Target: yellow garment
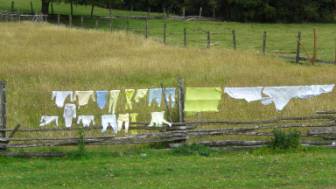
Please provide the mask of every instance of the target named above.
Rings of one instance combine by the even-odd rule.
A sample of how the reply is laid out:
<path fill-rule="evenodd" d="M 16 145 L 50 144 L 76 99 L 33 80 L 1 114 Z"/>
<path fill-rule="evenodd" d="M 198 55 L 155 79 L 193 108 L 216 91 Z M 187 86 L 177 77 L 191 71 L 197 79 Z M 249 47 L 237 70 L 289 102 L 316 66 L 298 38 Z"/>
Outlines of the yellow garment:
<path fill-rule="evenodd" d="M 130 116 L 130 122 L 132 123 L 136 123 L 137 122 L 137 118 L 139 114 L 137 113 L 131 113 Z M 138 130 L 134 129 L 131 129 L 130 134 L 136 135 L 137 133 L 138 135 Z M 131 128 L 133 128 L 137 126 L 133 124 L 132 126 L 131 124 Z"/>
<path fill-rule="evenodd" d="M 136 94 L 134 98 L 135 102 L 138 103 L 139 103 L 139 101 L 147 95 L 148 91 L 148 89 L 138 89 L 136 92 Z"/>
<path fill-rule="evenodd" d="M 88 104 L 90 99 L 91 98 L 94 102 L 95 100 L 95 98 L 94 91 L 75 91 L 75 99 L 77 99 L 78 103 L 78 109 L 82 106 L 84 106 Z"/>
<path fill-rule="evenodd" d="M 127 89 L 125 90 L 126 104 L 126 110 L 131 110 L 133 109 L 132 100 L 133 97 L 135 93 L 135 90 L 133 89 Z"/>
<path fill-rule="evenodd" d="M 117 105 L 118 99 L 120 92 L 120 90 L 113 90 L 111 91 L 110 92 L 109 107 L 109 113 L 111 113 L 115 114 L 115 112 Z"/>
<path fill-rule="evenodd" d="M 222 93 L 221 88 L 209 88 L 203 87 L 205 88 L 187 88 L 186 92 L 185 107 L 185 112 L 218 112 L 218 106 L 221 99 Z"/>

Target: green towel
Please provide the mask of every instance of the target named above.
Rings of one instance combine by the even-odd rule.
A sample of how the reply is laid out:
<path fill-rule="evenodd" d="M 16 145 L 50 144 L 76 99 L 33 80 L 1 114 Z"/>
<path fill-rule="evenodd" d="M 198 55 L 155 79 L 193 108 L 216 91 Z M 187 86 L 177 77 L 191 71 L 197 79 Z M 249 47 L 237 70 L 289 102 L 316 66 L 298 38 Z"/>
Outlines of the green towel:
<path fill-rule="evenodd" d="M 219 112 L 218 108 L 220 100 L 221 100 L 222 92 L 221 88 L 207 88 L 203 87 L 205 88 L 187 88 L 186 91 L 185 108 L 185 112 Z"/>

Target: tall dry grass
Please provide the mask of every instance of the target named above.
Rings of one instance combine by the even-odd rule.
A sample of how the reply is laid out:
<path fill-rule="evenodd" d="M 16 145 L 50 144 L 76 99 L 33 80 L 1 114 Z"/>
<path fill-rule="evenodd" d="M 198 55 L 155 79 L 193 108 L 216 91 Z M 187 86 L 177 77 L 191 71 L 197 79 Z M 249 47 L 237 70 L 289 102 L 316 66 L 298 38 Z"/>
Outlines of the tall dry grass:
<path fill-rule="evenodd" d="M 177 77 L 185 78 L 186 86 L 227 86 L 231 87 L 285 85 L 300 85 L 336 83 L 335 78 L 336 67 L 332 65 L 297 65 L 272 58 L 244 52 L 220 49 L 205 49 L 169 47 L 140 37 L 122 32 L 106 33 L 101 32 L 57 27 L 46 24 L 39 24 L 25 23 L 21 24 L 7 23 L 0 23 L 0 79 L 8 81 L 8 126 L 13 127 L 16 123 L 20 123 L 27 127 L 38 127 L 39 119 L 42 114 L 53 114 L 62 115 L 62 110 L 56 108 L 50 98 L 52 90 L 91 90 L 159 87 L 161 81 L 166 86 L 176 86 Z M 263 106 L 257 102 L 249 104 L 243 101 L 233 100 L 224 94 L 219 113 L 209 113 L 198 115 L 197 118 L 235 120 L 262 119 L 280 116 L 298 116 L 311 114 L 317 110 L 328 110 L 335 109 L 336 101 L 335 102 L 336 92 L 307 100 L 292 100 L 283 112 L 276 112 L 273 106 Z M 141 112 L 140 121 L 148 121 L 151 111 L 161 110 L 159 108 L 146 106 L 146 101 L 135 106 L 134 112 Z M 98 110 L 93 102 L 89 106 L 82 108 L 78 114 L 85 114 L 92 113 L 98 116 L 107 112 Z M 122 97 L 118 108 L 119 112 L 125 113 Z M 196 117 L 190 117 L 187 119 L 196 119 Z"/>

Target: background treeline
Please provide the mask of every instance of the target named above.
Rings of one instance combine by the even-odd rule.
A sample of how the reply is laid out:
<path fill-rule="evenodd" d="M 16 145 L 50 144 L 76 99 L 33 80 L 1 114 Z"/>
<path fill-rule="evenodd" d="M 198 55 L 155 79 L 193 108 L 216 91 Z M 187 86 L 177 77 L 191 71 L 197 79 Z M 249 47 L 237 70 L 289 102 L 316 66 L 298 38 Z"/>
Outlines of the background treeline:
<path fill-rule="evenodd" d="M 246 21 L 265 22 L 328 22 L 334 20 L 336 12 L 336 0 L 71 0 L 84 4 L 94 4 L 98 6 L 109 7 L 121 9 L 128 9 L 146 11 L 164 12 L 182 15 L 184 11 L 186 15 L 200 15 L 200 7 L 202 7 L 202 16 L 221 18 L 227 20 L 248 22 Z"/>

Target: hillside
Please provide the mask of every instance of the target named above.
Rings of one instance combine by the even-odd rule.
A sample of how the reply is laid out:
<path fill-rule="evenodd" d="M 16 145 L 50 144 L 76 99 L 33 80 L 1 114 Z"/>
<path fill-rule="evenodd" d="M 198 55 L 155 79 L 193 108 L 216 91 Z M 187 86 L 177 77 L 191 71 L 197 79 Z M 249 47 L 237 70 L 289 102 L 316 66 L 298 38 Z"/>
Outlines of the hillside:
<path fill-rule="evenodd" d="M 176 79 L 180 77 L 184 78 L 187 86 L 207 86 L 230 87 L 312 84 L 322 84 L 335 83 L 334 75 L 336 68 L 332 65 L 319 65 L 315 66 L 291 64 L 268 57 L 259 56 L 251 53 L 221 49 L 207 49 L 168 47 L 154 41 L 142 39 L 135 35 L 118 32 L 109 33 L 58 27 L 47 24 L 38 24 L 26 23 L 20 24 L 0 23 L 0 55 L 1 59 L 0 80 L 8 81 L 8 123 L 10 128 L 17 123 L 21 123 L 28 127 L 37 127 L 40 115 L 45 114 L 62 114 L 61 110 L 55 108 L 50 98 L 52 90 L 91 90 L 159 87 L 161 82 L 166 86 L 176 86 Z M 334 109 L 336 93 L 332 93 L 308 100 L 293 100 L 285 110 L 279 113 L 275 111 L 273 106 L 263 106 L 258 103 L 247 104 L 243 101 L 232 100 L 227 96 L 223 96 L 220 109 L 220 113 L 202 114 L 202 118 L 239 120 L 246 119 L 258 119 L 282 116 L 306 115 L 318 110 Z M 140 119 L 144 121 L 149 120 L 149 112 L 160 109 L 147 106 L 143 103 L 135 108 L 134 112 L 148 112 L 148 114 L 143 114 Z M 98 113 L 93 103 L 82 109 L 82 113 Z M 125 111 L 121 103 L 119 112 Z M 192 116 L 187 119 L 196 119 Z"/>

